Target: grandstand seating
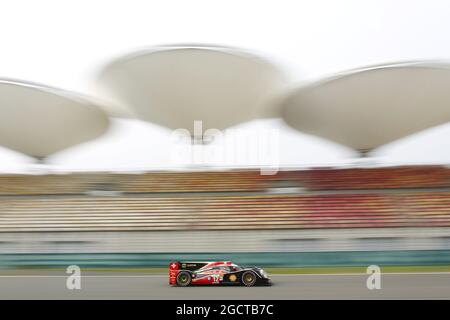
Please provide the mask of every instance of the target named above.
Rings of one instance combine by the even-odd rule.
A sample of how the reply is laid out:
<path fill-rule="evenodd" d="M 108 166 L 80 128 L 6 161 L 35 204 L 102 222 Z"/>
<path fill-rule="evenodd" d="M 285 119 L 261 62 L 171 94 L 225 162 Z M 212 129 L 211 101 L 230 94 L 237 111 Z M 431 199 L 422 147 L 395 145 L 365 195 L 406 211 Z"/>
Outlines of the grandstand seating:
<path fill-rule="evenodd" d="M 404 166 L 402 167 L 367 168 L 331 169 L 316 169 L 297 172 L 287 173 L 288 175 L 293 176 L 298 175 L 298 179 L 303 182 L 308 189 L 315 190 L 371 189 L 417 188 L 435 188 L 450 187 L 450 169 L 442 166 Z"/>
<path fill-rule="evenodd" d="M 40 195 L 63 194 L 79 194 L 94 190 L 117 191 L 127 193 L 153 193 L 176 192 L 204 192 L 221 191 L 225 192 L 236 191 L 261 191 L 270 187 L 270 177 L 260 175 L 259 171 L 254 170 L 244 171 L 236 171 L 210 172 L 154 172 L 139 174 L 114 174 L 108 173 L 45 175 L 0 175 L 0 195 Z"/>
<path fill-rule="evenodd" d="M 88 190 L 102 188 L 111 182 L 112 175 L 108 174 L 87 173 L 83 174 L 64 174 L 34 175 L 8 174 L 0 175 L 0 195 L 47 195 L 70 194 L 81 194 Z"/>
<path fill-rule="evenodd" d="M 219 192 L 242 191 L 261 191 L 270 187 L 270 181 L 279 177 L 274 177 L 261 175 L 259 171 L 255 170 L 231 170 L 233 171 L 203 172 L 161 172 L 147 173 L 139 175 L 122 175 L 121 191 L 128 193 L 172 192 Z"/>
<path fill-rule="evenodd" d="M 269 195 L 247 196 L 204 196 L 170 197 L 127 196 L 115 197 L 64 196 L 60 197 L 23 197 L 5 198 L 0 201 L 0 232 L 83 231 L 132 231 L 157 230 L 284 229 L 394 227 L 419 227 L 428 226 L 439 227 L 450 226 L 450 192 L 397 192 L 391 193 L 339 194 Z"/>
<path fill-rule="evenodd" d="M 450 188 L 450 169 L 442 166 L 406 166 L 402 167 L 379 168 L 323 169 L 280 171 L 274 175 L 261 175 L 258 170 L 241 170 L 196 172 L 150 172 L 139 174 L 87 173 L 36 175 L 0 175 L 0 195 L 44 195 L 67 194 L 82 194 L 92 190 L 103 191 L 114 191 L 131 194 L 136 193 L 168 193 L 191 192 L 259 192 L 276 187 L 301 187 L 311 190 L 377 189 L 410 188 Z"/>
<path fill-rule="evenodd" d="M 450 226 L 450 176 L 450 169 L 439 166 L 407 166 L 403 167 L 380 168 L 322 169 L 282 171 L 275 175 L 263 176 L 256 170 L 243 170 L 200 172 L 151 172 L 140 174 L 86 173 L 36 175 L 0 175 L 0 232 L 85 231 L 198 230 L 350 228 L 381 227 L 437 227 Z M 299 194 L 270 194 L 265 191 L 277 186 L 296 186 L 305 188 L 306 192 Z M 94 190 L 120 191 L 122 195 L 109 197 L 89 196 L 84 193 Z M 231 192 L 255 192 L 240 195 Z"/>

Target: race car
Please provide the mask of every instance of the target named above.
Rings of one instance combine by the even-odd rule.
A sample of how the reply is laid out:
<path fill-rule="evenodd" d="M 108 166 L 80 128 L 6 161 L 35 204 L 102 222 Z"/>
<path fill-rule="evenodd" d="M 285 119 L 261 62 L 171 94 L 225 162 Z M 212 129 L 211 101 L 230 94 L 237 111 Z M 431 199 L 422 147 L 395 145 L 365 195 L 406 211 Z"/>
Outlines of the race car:
<path fill-rule="evenodd" d="M 172 286 L 176 286 L 185 287 L 191 285 L 243 285 L 248 287 L 258 285 L 271 285 L 271 281 L 268 275 L 263 269 L 256 267 L 241 267 L 229 261 L 201 262 L 186 262 L 177 261 L 173 262 L 170 262 L 169 271 L 169 284 Z"/>

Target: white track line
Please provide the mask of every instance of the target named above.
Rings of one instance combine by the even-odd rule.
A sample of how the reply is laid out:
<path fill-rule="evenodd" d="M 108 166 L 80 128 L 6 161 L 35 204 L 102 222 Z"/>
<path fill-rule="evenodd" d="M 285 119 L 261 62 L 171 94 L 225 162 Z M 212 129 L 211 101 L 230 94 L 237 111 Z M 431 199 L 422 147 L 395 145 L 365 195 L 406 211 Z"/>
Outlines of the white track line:
<path fill-rule="evenodd" d="M 320 274 L 273 274 L 273 276 L 277 277 L 282 276 L 280 277 L 297 276 L 366 276 L 371 274 L 363 273 L 322 273 Z M 383 272 L 381 269 L 381 275 L 428 275 L 439 274 L 450 275 L 450 272 Z"/>

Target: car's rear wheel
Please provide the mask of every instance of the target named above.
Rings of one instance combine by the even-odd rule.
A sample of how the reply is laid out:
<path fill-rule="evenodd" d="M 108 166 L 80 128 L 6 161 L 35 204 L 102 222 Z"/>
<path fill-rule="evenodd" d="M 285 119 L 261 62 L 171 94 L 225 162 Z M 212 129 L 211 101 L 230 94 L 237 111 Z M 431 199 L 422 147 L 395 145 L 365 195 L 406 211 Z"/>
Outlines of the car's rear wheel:
<path fill-rule="evenodd" d="M 252 271 L 247 271 L 242 274 L 241 280 L 244 285 L 250 287 L 250 286 L 254 286 L 256 283 L 257 278 L 256 274 Z"/>
<path fill-rule="evenodd" d="M 179 272 L 176 279 L 177 285 L 183 287 L 187 286 L 191 283 L 192 277 L 190 273 L 185 271 L 180 271 L 182 272 Z"/>

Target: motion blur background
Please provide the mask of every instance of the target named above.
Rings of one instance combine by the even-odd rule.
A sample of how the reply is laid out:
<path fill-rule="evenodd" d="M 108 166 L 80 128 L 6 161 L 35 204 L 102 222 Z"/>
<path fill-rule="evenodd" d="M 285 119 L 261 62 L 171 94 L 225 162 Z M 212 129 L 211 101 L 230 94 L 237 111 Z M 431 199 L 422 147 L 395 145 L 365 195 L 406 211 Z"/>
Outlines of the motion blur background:
<path fill-rule="evenodd" d="M 44 1 L 3 1 L 0 10 L 0 268 L 12 269 L 65 267 L 72 264 L 93 268 L 130 268 L 167 267 L 169 260 L 232 260 L 237 263 L 274 267 L 337 267 L 377 265 L 450 266 L 450 95 L 449 58 L 450 4 L 445 1 L 228 1 L 220 3 L 209 1 Z M 238 130 L 240 135 L 230 145 L 220 140 L 202 143 L 205 129 Z M 187 129 L 188 142 L 174 139 L 174 129 Z M 212 159 L 204 154 L 219 145 L 222 156 Z M 191 134 L 196 120 L 204 122 L 200 134 Z M 358 87 L 345 81 L 356 74 Z M 262 142 L 264 151 L 250 148 Z M 265 167 L 274 174 L 262 174 Z M 328 91 L 327 83 L 337 84 Z M 200 150 L 199 158 L 192 154 Z"/>

